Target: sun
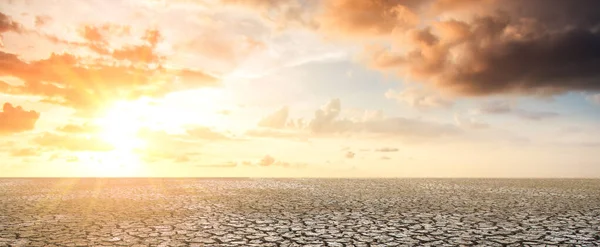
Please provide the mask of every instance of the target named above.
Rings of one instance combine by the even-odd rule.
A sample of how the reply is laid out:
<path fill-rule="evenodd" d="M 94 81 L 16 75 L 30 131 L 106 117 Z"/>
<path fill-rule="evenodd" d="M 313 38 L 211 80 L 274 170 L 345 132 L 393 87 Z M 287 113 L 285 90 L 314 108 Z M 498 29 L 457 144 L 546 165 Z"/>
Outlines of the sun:
<path fill-rule="evenodd" d="M 143 128 L 148 126 L 142 115 L 140 115 L 140 108 L 134 106 L 130 103 L 117 103 L 108 111 L 104 117 L 99 118 L 96 122 L 101 128 L 100 136 L 102 140 L 112 145 L 116 150 L 123 151 L 138 149 L 142 148 L 145 144 L 138 136 L 138 132 Z"/>
<path fill-rule="evenodd" d="M 114 148 L 110 151 L 81 154 L 79 158 L 84 160 L 89 164 L 94 176 L 136 176 L 141 174 L 141 168 L 143 168 L 142 160 L 139 153 L 146 148 L 147 142 L 139 137 L 140 130 L 149 126 L 143 115 L 146 106 L 144 102 L 130 102 L 124 101 L 116 103 L 109 108 L 102 117 L 96 119 L 95 124 L 101 128 L 98 134 L 99 139 L 111 145 Z"/>
<path fill-rule="evenodd" d="M 169 95 L 163 99 L 144 98 L 128 101 L 119 101 L 107 106 L 100 116 L 94 120 L 94 125 L 99 126 L 99 132 L 95 136 L 112 147 L 111 151 L 81 153 L 78 158 L 89 163 L 90 172 L 99 176 L 137 176 L 145 166 L 144 161 L 145 155 L 151 155 L 155 145 L 154 139 L 142 136 L 146 130 L 157 131 L 163 131 L 169 134 L 182 135 L 186 133 L 186 127 L 195 125 L 204 126 L 222 126 L 221 117 L 217 112 L 221 104 L 216 104 L 221 97 L 218 91 L 210 90 L 193 90 Z"/>

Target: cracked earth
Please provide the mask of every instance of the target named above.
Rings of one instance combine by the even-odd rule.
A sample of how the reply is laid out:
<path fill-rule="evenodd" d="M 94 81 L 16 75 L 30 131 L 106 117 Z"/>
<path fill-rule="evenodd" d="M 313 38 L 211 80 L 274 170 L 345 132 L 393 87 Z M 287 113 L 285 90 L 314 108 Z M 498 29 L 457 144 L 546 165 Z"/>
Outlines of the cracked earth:
<path fill-rule="evenodd" d="M 488 179 L 185 179 L 0 179 L 0 246 L 416 246 L 454 246 L 458 245 L 509 246 L 535 245 L 546 246 L 600 246 L 600 180 L 516 180 Z"/>

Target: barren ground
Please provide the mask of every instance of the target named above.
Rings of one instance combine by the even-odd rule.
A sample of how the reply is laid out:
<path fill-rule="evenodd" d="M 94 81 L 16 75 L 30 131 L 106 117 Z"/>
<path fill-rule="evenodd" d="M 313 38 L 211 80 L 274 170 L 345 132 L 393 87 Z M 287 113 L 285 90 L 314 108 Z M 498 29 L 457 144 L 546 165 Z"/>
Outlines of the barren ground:
<path fill-rule="evenodd" d="M 421 245 L 440 246 L 471 245 L 492 246 L 531 245 L 600 246 L 600 180 L 438 179 L 123 179 L 89 179 L 0 179 L 0 246 L 408 246 Z"/>

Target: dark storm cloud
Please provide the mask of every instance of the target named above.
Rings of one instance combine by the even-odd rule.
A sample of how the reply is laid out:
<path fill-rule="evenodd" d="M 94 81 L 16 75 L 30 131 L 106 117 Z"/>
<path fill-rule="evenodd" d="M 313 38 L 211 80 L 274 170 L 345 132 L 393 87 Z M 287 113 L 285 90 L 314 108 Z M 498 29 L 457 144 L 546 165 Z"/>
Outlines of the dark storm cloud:
<path fill-rule="evenodd" d="M 600 1 L 583 0 L 565 1 L 552 0 L 548 1 L 535 0 L 529 1 L 518 1 L 491 1 L 487 14 L 474 14 L 471 20 L 460 21 L 449 19 L 435 23 L 428 27 L 407 31 L 409 39 L 409 53 L 396 54 L 384 49 L 373 52 L 373 66 L 383 69 L 397 69 L 409 74 L 419 81 L 435 85 L 439 88 L 463 95 L 484 95 L 509 93 L 526 94 L 554 94 L 570 91 L 600 91 L 600 16 Z M 461 2 L 458 8 L 468 9 L 474 7 L 473 1 L 437 1 L 441 2 Z"/>

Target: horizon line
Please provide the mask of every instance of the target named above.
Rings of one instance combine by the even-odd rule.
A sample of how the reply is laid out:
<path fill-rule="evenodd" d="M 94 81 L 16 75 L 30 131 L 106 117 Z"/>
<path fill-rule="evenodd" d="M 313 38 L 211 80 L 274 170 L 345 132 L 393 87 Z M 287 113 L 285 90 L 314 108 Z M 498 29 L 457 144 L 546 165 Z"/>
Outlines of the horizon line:
<path fill-rule="evenodd" d="M 126 176 L 69 176 L 61 177 L 57 176 L 21 177 L 6 177 L 0 176 L 0 179 L 558 179 L 588 179 L 592 180 L 596 179 L 600 179 L 600 177 L 215 177 L 217 176 L 211 177 L 209 176 L 205 177 L 197 176 L 199 177 L 169 176 L 164 177 L 156 176 L 134 176 L 130 177 Z"/>

